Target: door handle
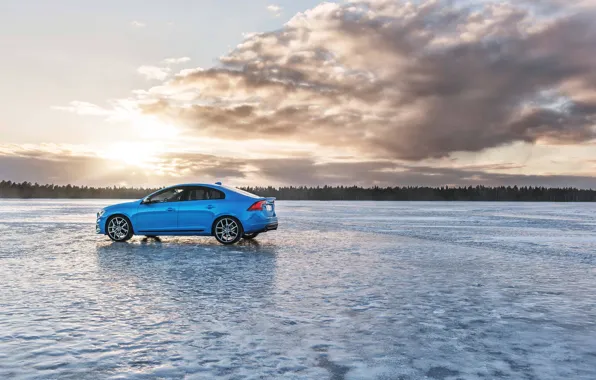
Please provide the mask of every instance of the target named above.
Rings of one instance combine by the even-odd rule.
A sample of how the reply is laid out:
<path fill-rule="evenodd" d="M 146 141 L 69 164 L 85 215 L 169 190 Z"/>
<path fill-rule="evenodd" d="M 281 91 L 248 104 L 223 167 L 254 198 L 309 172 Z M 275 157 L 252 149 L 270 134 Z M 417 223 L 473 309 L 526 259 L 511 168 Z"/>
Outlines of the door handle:
<path fill-rule="evenodd" d="M 212 209 L 216 207 L 212 205 L 208 205 L 207 208 L 208 209 Z"/>
<path fill-rule="evenodd" d="M 170 207 L 170 208 L 167 209 L 168 213 L 169 212 L 175 211 L 175 209 Z"/>

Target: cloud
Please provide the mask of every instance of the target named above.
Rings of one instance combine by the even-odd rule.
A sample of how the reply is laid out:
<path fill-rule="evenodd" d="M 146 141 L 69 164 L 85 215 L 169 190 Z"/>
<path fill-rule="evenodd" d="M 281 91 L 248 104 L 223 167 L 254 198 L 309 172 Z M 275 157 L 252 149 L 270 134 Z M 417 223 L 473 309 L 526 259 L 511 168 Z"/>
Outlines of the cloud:
<path fill-rule="evenodd" d="M 575 0 L 572 2 L 568 0 L 521 0 L 535 7 L 539 7 L 543 10 L 559 11 L 561 8 L 561 6 L 577 8 L 592 8 L 596 7 L 596 0 Z"/>
<path fill-rule="evenodd" d="M 138 21 L 135 20 L 130 23 L 130 25 L 136 28 L 142 28 L 146 26 L 146 24 L 142 22 Z"/>
<path fill-rule="evenodd" d="M 169 65 L 175 65 L 185 63 L 191 61 L 191 58 L 187 57 L 181 57 L 179 58 L 168 58 L 164 60 L 163 61 L 164 64 Z"/>
<path fill-rule="evenodd" d="M 52 109 L 57 110 L 75 113 L 79 115 L 104 116 L 108 117 L 113 114 L 113 111 L 109 109 L 106 109 L 91 103 L 80 101 L 71 101 L 68 106 L 53 106 Z"/>
<path fill-rule="evenodd" d="M 319 163 L 307 158 L 298 159 L 280 159 L 253 161 L 249 164 L 256 166 L 265 183 L 300 185 L 314 185 L 327 184 L 331 185 L 390 186 L 474 186 L 480 184 L 490 186 L 532 186 L 596 188 L 596 177 L 563 175 L 522 175 L 487 172 L 482 169 L 500 169 L 495 167 L 459 168 L 440 168 L 434 167 L 405 165 L 388 161 Z"/>
<path fill-rule="evenodd" d="M 564 175 L 528 175 L 508 174 L 501 171 L 519 168 L 520 164 L 510 163 L 456 167 L 434 167 L 423 165 L 406 164 L 389 160 L 362 161 L 346 160 L 331 162 L 320 162 L 311 157 L 254 159 L 247 159 L 239 157 L 224 157 L 190 151 L 171 152 L 150 158 L 141 166 L 128 163 L 116 154 L 108 155 L 68 146 L 47 145 L 27 146 L 0 146 L 0 178 L 16 181 L 27 181 L 43 183 L 94 185 L 124 184 L 138 186 L 159 186 L 187 182 L 222 180 L 235 185 L 308 185 L 413 186 L 460 186 L 479 185 L 499 186 L 503 185 L 596 188 L 596 177 Z"/>
<path fill-rule="evenodd" d="M 245 175 L 244 171 L 245 165 L 242 160 L 203 154 L 181 152 L 152 157 L 148 157 L 142 165 L 127 162 L 130 155 L 127 151 L 120 156 L 116 151 L 107 155 L 103 152 L 95 152 L 76 149 L 66 146 L 44 145 L 22 146 L 18 145 L 4 146 L 0 145 L 0 178 L 19 182 L 24 181 L 61 184 L 104 185 L 124 184 L 146 186 L 157 186 L 182 182 L 194 181 L 198 178 L 205 180 L 227 179 L 231 178 L 242 179 Z"/>
<path fill-rule="evenodd" d="M 165 67 L 167 68 L 161 67 L 144 65 L 138 68 L 137 71 L 140 74 L 144 76 L 149 80 L 162 80 L 166 79 L 169 75 L 172 69 Z"/>
<path fill-rule="evenodd" d="M 274 4 L 270 4 L 272 5 L 268 5 L 266 9 L 272 14 L 276 17 L 282 16 L 281 15 L 281 13 L 283 8 L 278 5 Z"/>
<path fill-rule="evenodd" d="M 61 111 L 69 112 L 84 116 L 93 116 L 102 117 L 109 122 L 119 122 L 144 119 L 139 114 L 140 110 L 137 101 L 133 101 L 126 99 L 121 99 L 117 100 L 112 100 L 108 102 L 108 107 L 102 107 L 92 103 L 81 101 L 72 101 L 66 106 L 52 106 L 51 109 Z"/>
<path fill-rule="evenodd" d="M 596 38 L 595 12 L 590 1 L 572 3 L 554 0 L 507 2 L 366 0 L 323 4 L 294 16 L 278 31 L 249 34 L 214 67 L 184 69 L 175 74 L 170 65 L 189 62 L 187 57 L 166 59 L 157 66 L 144 66 L 139 72 L 149 79 L 163 82 L 153 87 L 134 91 L 131 98 L 108 102 L 107 107 L 77 101 L 54 109 L 130 122 L 145 131 L 151 126 L 172 126 L 180 131 L 177 148 L 171 153 L 157 155 L 141 170 L 129 165 L 101 174 L 102 181 L 126 181 L 126 171 L 140 173 L 130 181 L 140 185 L 184 182 L 198 178 L 221 179 L 238 184 L 260 184 L 429 185 L 531 185 L 595 187 L 588 147 L 596 142 Z M 79 162 L 97 162 L 84 153 L 82 158 L 63 158 L 83 180 L 99 181 L 98 176 L 85 178 Z M 114 168 L 111 157 L 98 156 L 99 163 Z M 36 163 L 44 157 L 30 155 L 18 159 Z M 60 171 L 52 158 L 47 172 Z M 17 175 L 25 173 L 5 167 L 5 171 Z M 511 174 L 534 172 L 542 175 Z M 174 136 L 168 133 L 154 133 L 160 136 Z M 191 150 L 202 146 L 200 154 Z"/>
<path fill-rule="evenodd" d="M 76 152 L 67 148 L 50 145 L 43 145 L 39 146 L 0 146 L 0 178 L 15 181 L 26 181 L 48 183 L 71 183 L 85 178 L 91 173 L 103 170 L 103 162 L 92 154 L 81 152 Z"/>
<path fill-rule="evenodd" d="M 238 179 L 245 178 L 246 174 L 246 161 L 237 158 L 227 157 L 220 157 L 201 153 L 183 152 L 177 152 L 164 155 L 157 159 L 155 163 L 163 172 L 173 176 L 193 178 L 201 177 L 218 178 L 224 179 L 227 178 L 233 178 Z"/>
<path fill-rule="evenodd" d="M 596 14 L 590 9 L 551 3 L 558 11 L 539 17 L 532 7 L 498 2 L 467 7 L 448 1 L 403 2 L 395 0 L 362 0 L 343 4 L 325 3 L 295 16 L 279 31 L 251 35 L 221 60 L 221 64 L 210 69 L 185 71 L 152 91 L 152 104 L 144 98 L 142 107 L 145 112 L 186 128 L 190 134 L 227 136 L 231 139 L 256 138 L 303 141 L 330 147 L 349 148 L 369 157 L 415 161 L 449 156 L 455 152 L 477 152 L 518 142 L 558 144 L 575 144 L 593 140 L 596 136 L 596 25 L 593 21 Z"/>

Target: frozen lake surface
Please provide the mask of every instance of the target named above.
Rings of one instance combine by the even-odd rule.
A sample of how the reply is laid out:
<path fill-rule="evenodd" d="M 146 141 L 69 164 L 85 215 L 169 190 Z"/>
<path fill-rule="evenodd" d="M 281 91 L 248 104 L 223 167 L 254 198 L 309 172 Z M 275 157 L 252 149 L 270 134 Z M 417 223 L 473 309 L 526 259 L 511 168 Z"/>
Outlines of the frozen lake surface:
<path fill-rule="evenodd" d="M 280 229 L 233 247 L 219 246 L 213 238 L 164 238 L 161 243 L 136 237 L 130 242 L 118 244 L 94 233 L 95 213 L 113 200 L 6 200 L 0 201 L 0 378 L 71 379 L 198 379 L 218 377 L 228 379 L 596 379 L 596 204 L 333 202 L 277 202 Z"/>

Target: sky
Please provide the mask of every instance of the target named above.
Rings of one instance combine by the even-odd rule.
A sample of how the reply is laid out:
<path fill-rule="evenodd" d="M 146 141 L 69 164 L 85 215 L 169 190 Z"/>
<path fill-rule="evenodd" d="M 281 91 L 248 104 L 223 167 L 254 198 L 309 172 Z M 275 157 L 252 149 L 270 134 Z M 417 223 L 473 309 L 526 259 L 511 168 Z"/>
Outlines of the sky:
<path fill-rule="evenodd" d="M 361 0 L 334 2 L 303 1 L 175 0 L 82 1 L 78 0 L 0 0 L 0 146 L 0 180 L 87 185 L 159 186 L 190 182 L 223 182 L 234 185 L 351 185 L 372 186 L 515 185 L 596 187 L 596 1 L 588 0 L 485 1 L 481 0 Z"/>

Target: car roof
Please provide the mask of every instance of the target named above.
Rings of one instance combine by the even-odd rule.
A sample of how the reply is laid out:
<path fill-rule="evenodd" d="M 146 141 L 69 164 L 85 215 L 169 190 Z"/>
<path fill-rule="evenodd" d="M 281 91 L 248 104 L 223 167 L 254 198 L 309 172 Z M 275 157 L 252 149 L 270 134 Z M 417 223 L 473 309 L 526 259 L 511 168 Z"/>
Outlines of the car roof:
<path fill-rule="evenodd" d="M 220 187 L 220 185 L 207 183 L 182 183 L 184 184 L 179 184 L 171 186 L 168 187 L 176 187 L 193 186 L 201 186 L 216 187 Z"/>
<path fill-rule="evenodd" d="M 201 186 L 213 188 L 228 194 L 232 193 L 238 196 L 241 196 L 253 198 L 263 198 L 259 196 L 254 194 L 252 194 L 247 192 L 236 188 L 232 186 L 225 186 L 220 183 L 222 182 L 218 182 L 214 184 L 210 183 L 188 183 L 178 184 L 170 186 L 165 187 L 150 194 L 147 197 L 151 196 L 167 189 L 179 187 L 184 187 Z"/>
<path fill-rule="evenodd" d="M 237 195 L 243 196 L 247 196 L 251 198 L 262 198 L 261 196 L 250 193 L 232 186 L 225 186 L 220 182 L 213 184 L 198 183 L 182 184 L 176 185 L 170 187 L 175 187 L 198 186 L 204 186 L 214 188 L 225 193 L 233 193 Z"/>

